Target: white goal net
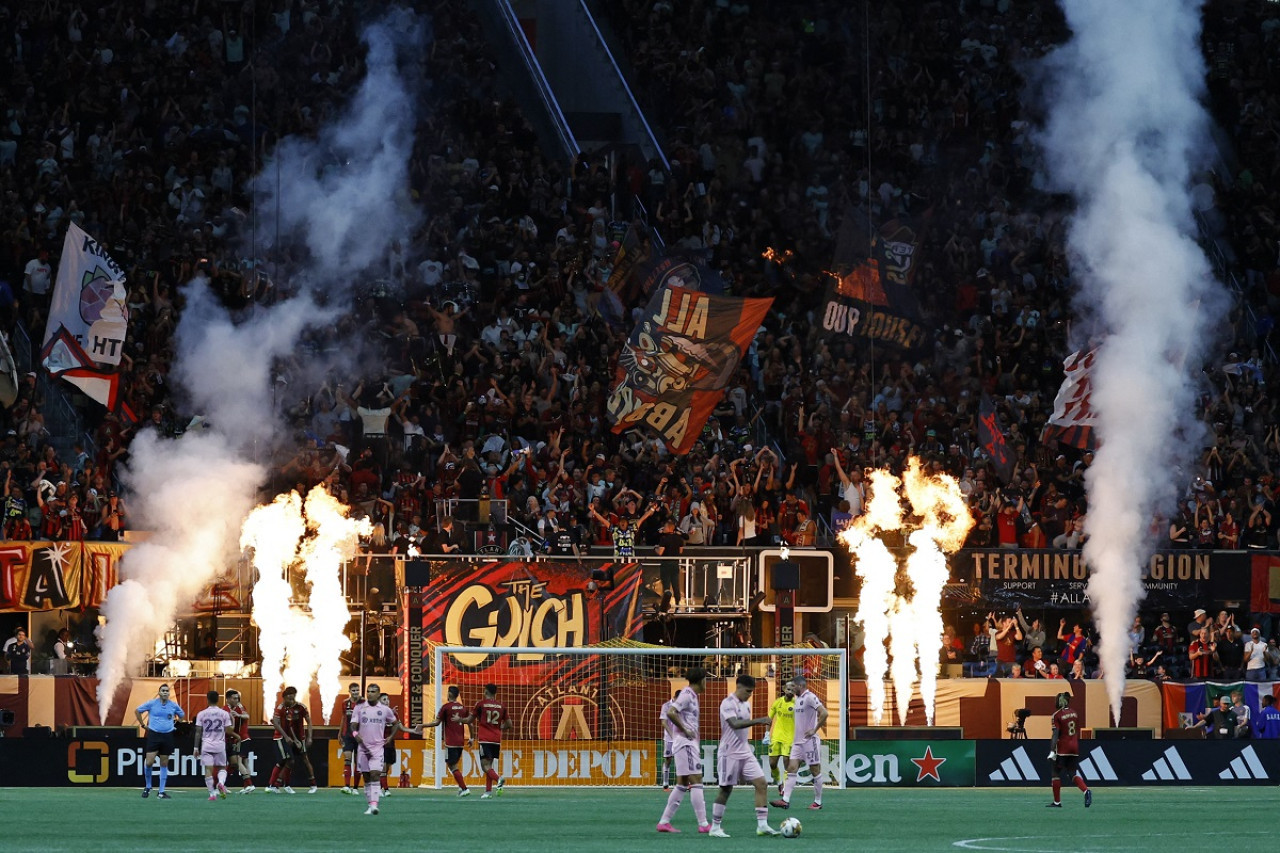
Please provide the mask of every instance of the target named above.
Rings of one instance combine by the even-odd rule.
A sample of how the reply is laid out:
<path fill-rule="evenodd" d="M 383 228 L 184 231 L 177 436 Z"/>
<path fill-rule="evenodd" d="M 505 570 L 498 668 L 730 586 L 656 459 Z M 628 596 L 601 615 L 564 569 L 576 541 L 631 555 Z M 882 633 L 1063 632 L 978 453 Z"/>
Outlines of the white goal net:
<path fill-rule="evenodd" d="M 590 786 L 641 786 L 661 784 L 663 756 L 662 705 L 687 683 L 683 673 L 696 666 L 709 674 L 700 704 L 704 781 L 713 785 L 720 732 L 719 703 L 735 688 L 736 675 L 746 673 L 758 679 L 751 701 L 755 716 L 764 717 L 792 675 L 804 674 L 810 688 L 825 704 L 829 715 L 822 731 L 825 783 L 843 786 L 847 712 L 847 662 L 845 650 L 809 648 L 751 649 L 669 648 L 622 641 L 605 646 L 578 648 L 488 648 L 437 646 L 430 649 L 432 665 L 421 699 L 423 720 L 430 721 L 448 698 L 448 687 L 458 687 L 460 704 L 473 709 L 489 683 L 497 688 L 497 700 L 506 707 L 512 728 L 503 735 L 502 752 L 494 768 L 511 785 Z M 446 768 L 442 729 L 427 729 L 420 782 L 438 787 L 455 784 Z M 462 772 L 467 784 L 483 784 L 478 745 L 469 742 L 462 754 Z M 755 727 L 751 739 L 768 775 L 769 747 L 762 742 L 769 727 Z M 808 781 L 808 770 L 802 769 L 801 781 Z"/>

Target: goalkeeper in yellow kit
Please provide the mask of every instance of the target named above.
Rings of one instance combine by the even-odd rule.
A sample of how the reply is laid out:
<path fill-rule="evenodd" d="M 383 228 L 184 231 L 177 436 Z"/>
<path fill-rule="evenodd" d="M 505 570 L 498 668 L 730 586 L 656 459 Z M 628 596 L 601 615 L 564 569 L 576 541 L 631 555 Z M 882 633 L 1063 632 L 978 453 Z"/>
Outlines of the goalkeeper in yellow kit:
<path fill-rule="evenodd" d="M 794 687 L 789 679 L 781 684 L 779 694 L 770 707 L 768 716 L 772 719 L 771 731 L 765 735 L 764 741 L 769 749 L 770 776 L 781 786 L 786 774 L 786 759 L 790 754 L 794 737 Z M 779 756 L 784 759 L 779 767 Z"/>

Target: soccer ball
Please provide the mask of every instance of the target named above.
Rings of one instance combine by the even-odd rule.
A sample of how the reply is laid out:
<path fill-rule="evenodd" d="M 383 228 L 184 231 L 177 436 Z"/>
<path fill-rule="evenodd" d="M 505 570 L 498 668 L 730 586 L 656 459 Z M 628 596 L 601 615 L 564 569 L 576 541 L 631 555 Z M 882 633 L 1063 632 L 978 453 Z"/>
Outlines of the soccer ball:
<path fill-rule="evenodd" d="M 796 838 L 800 836 L 802 832 L 802 825 L 800 820 L 794 817 L 790 817 L 783 821 L 780 827 L 781 834 L 785 838 Z"/>

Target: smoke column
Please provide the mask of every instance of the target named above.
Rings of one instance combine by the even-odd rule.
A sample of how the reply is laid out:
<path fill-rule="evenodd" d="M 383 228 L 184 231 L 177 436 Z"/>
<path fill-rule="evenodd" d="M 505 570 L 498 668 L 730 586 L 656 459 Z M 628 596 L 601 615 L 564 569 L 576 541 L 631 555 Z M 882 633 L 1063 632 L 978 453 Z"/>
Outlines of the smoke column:
<path fill-rule="evenodd" d="M 184 398 L 184 409 L 203 415 L 209 427 L 169 441 L 146 429 L 133 441 L 128 468 L 122 472 L 135 527 L 152 532 L 152 537 L 127 551 L 120 568 L 122 582 L 110 591 L 101 611 L 107 623 L 99 629 L 98 708 L 104 721 L 116 689 L 139 668 L 175 619 L 220 574 L 239 559 L 240 526 L 256 503 L 267 471 L 253 460 L 270 446 L 274 432 L 271 369 L 274 359 L 293 352 L 302 330 L 331 318 L 342 304 L 350 281 L 359 273 L 382 262 L 392 241 L 411 231 L 420 216 L 406 196 L 417 105 L 409 81 L 422 77 L 415 58 L 421 51 L 427 22 L 403 10 L 393 10 L 361 34 L 367 48 L 365 80 L 334 124 L 321 129 L 316 139 L 285 138 L 251 187 L 263 218 L 279 215 L 281 238 L 305 244 L 309 261 L 285 273 L 328 295 L 329 309 L 321 309 L 307 294 L 269 308 L 257 307 L 251 319 L 234 322 L 200 277 L 183 288 L 187 303 L 177 330 L 174 378 Z"/>
<path fill-rule="evenodd" d="M 1208 332 L 1223 311 L 1225 297 L 1197 243 L 1189 190 L 1193 170 L 1202 164 L 1207 141 L 1207 116 L 1200 103 L 1205 72 L 1199 41 L 1201 3 L 1193 0 L 1061 0 L 1073 37 L 1040 65 L 1049 108 L 1041 142 L 1052 189 L 1072 193 L 1077 205 L 1068 240 L 1077 292 L 1076 309 L 1098 346 L 1091 393 L 1100 445 L 1086 479 L 1089 505 L 1084 556 L 1093 573 L 1087 589 L 1101 636 L 1100 654 L 1109 701 L 1118 722 L 1128 644 L 1126 635 L 1143 593 L 1140 575 L 1153 546 L 1148 533 L 1153 514 L 1171 510 L 1179 483 L 1200 444 L 1202 428 L 1194 418 L 1195 374 Z"/>

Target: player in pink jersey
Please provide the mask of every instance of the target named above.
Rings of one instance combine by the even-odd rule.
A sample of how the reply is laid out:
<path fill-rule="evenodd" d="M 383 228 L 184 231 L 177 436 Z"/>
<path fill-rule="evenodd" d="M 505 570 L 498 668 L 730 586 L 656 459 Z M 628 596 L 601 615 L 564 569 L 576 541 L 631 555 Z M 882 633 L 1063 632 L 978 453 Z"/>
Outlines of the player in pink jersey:
<path fill-rule="evenodd" d="M 793 686 L 797 695 L 794 706 L 794 718 L 795 736 L 787 766 L 788 775 L 784 784 L 782 798 L 770 803 L 776 807 L 786 809 L 790 807 L 791 795 L 798 782 L 798 771 L 802 762 L 808 765 L 814 783 L 814 800 L 809 809 L 819 811 L 822 807 L 823 770 L 821 763 L 821 745 L 819 733 L 826 724 L 828 713 L 824 703 L 808 687 L 805 676 L 797 676 L 792 679 Z"/>
<path fill-rule="evenodd" d="M 659 833 L 680 833 L 671 823 L 687 792 L 690 797 L 701 834 L 711 831 L 706 816 L 700 757 L 700 696 L 705 688 L 706 674 L 703 669 L 694 667 L 686 672 L 687 686 L 678 693 L 667 712 L 667 718 L 673 725 L 672 750 L 676 768 L 677 784 L 672 792 L 657 827 Z"/>
<path fill-rule="evenodd" d="M 750 727 L 754 725 L 768 725 L 772 719 L 767 716 L 751 718 L 751 698 L 756 682 L 754 677 L 744 674 L 737 676 L 735 692 L 726 697 L 720 705 L 721 738 L 717 759 L 717 776 L 720 788 L 712 809 L 712 824 L 709 834 L 713 837 L 730 837 L 721 826 L 727 802 L 735 785 L 750 782 L 755 788 L 755 811 L 757 819 L 757 835 L 772 836 L 781 834 L 768 825 L 768 783 L 749 741 Z"/>
<path fill-rule="evenodd" d="M 385 762 L 384 750 L 390 739 L 399 730 L 421 735 L 421 729 L 409 729 L 402 726 L 391 706 L 380 702 L 381 691 L 377 684 L 369 684 L 367 702 L 356 707 L 352 714 L 351 728 L 357 741 L 356 771 L 363 774 L 368 805 L 365 815 L 378 815 L 381 792 L 379 778 Z"/>
<path fill-rule="evenodd" d="M 201 758 L 210 802 L 227 796 L 225 784 L 227 773 L 227 741 L 235 738 L 232 715 L 220 705 L 220 693 L 214 689 L 207 692 L 208 706 L 196 715 L 195 726 L 194 754 Z"/>
<path fill-rule="evenodd" d="M 662 705 L 659 718 L 662 728 L 664 745 L 662 771 L 662 786 L 664 791 L 670 791 L 670 771 L 673 760 L 673 740 L 674 726 L 667 715 L 674 702 L 680 696 L 678 691 L 673 697 Z"/>

